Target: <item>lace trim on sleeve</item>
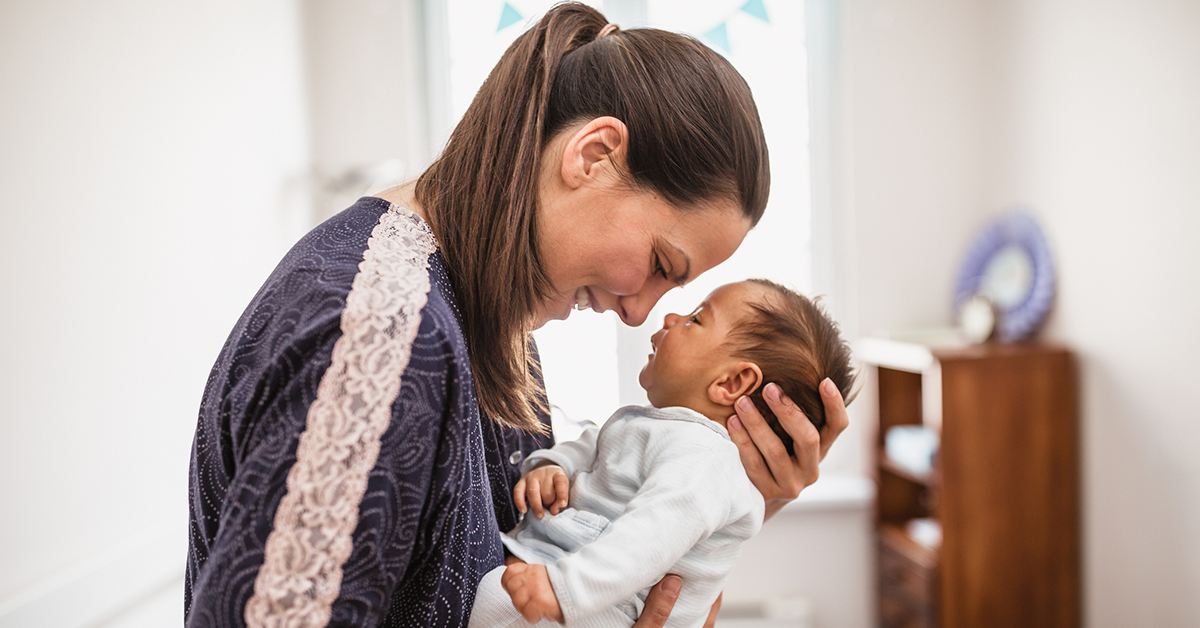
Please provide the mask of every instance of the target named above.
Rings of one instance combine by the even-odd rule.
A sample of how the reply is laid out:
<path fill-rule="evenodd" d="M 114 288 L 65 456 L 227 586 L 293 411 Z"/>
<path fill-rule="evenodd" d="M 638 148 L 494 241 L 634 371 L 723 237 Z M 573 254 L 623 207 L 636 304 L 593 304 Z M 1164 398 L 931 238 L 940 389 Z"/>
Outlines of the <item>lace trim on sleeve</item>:
<path fill-rule="evenodd" d="M 351 554 L 353 532 L 358 522 L 359 508 L 399 391 L 429 291 L 428 258 L 437 248 L 431 231 L 418 216 L 392 205 L 373 229 L 339 323 L 343 335 L 335 342 L 331 364 L 320 380 L 316 397 L 307 414 L 305 430 L 300 436 L 296 462 L 286 478 L 286 492 L 277 510 L 251 597 L 245 608 L 245 620 L 250 627 L 326 627 L 342 581 L 342 566 Z"/>

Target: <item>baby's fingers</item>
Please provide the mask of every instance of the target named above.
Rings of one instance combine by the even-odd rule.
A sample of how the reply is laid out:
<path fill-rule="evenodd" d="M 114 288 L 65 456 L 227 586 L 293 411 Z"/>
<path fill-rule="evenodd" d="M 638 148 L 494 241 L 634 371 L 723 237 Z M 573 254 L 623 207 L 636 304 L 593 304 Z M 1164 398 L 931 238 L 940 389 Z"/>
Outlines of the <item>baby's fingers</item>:
<path fill-rule="evenodd" d="M 501 585 L 509 595 L 515 609 L 530 623 L 536 623 L 540 618 L 533 603 L 533 592 L 528 585 L 527 578 L 530 572 L 529 565 L 522 563 L 515 563 L 507 567 L 501 578 Z"/>
<path fill-rule="evenodd" d="M 527 487 L 527 493 L 530 508 L 537 519 L 542 519 L 544 515 L 543 501 L 540 482 L 535 477 L 529 477 Z"/>
<path fill-rule="evenodd" d="M 525 496 L 526 483 L 524 478 L 521 478 L 515 486 L 513 495 L 515 504 L 518 511 L 523 514 L 527 511 Z"/>
<path fill-rule="evenodd" d="M 517 581 L 526 573 L 529 568 L 528 564 L 518 559 L 510 564 L 506 564 L 506 569 L 501 575 L 501 585 L 507 592 L 511 593 L 519 587 Z"/>
<path fill-rule="evenodd" d="M 569 481 L 565 473 L 558 473 L 553 478 L 553 482 L 551 499 L 554 500 L 551 506 L 551 514 L 556 515 L 563 510 L 567 506 L 569 498 Z"/>
<path fill-rule="evenodd" d="M 507 592 L 511 593 L 513 589 L 509 583 L 520 573 L 519 563 L 514 563 L 511 565 L 507 565 L 505 570 L 501 575 L 501 587 Z"/>

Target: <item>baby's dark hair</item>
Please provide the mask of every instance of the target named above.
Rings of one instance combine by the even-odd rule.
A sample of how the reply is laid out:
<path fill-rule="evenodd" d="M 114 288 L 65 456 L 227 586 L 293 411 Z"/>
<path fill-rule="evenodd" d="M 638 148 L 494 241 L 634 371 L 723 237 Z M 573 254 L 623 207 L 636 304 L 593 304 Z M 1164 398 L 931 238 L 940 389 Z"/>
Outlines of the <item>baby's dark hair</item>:
<path fill-rule="evenodd" d="M 735 357 L 755 362 L 763 373 L 763 385 L 748 395 L 784 444 L 789 455 L 794 455 L 793 442 L 763 398 L 763 386 L 773 382 L 801 409 L 819 431 L 826 423 L 824 405 L 819 392 L 819 384 L 828 377 L 840 391 L 848 406 L 856 394 L 853 388 L 857 375 L 851 364 L 851 353 L 848 345 L 841 336 L 838 326 L 815 301 L 773 282 L 762 279 L 751 279 L 746 282 L 766 288 L 766 297 L 761 301 L 748 303 L 750 312 L 737 324 L 726 341 Z"/>

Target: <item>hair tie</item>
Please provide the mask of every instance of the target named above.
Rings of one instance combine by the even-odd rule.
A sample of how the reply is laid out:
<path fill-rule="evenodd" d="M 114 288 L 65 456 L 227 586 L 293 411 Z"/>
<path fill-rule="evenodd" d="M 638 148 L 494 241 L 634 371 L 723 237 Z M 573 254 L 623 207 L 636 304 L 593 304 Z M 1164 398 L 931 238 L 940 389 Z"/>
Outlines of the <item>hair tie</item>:
<path fill-rule="evenodd" d="M 600 30 L 598 35 L 597 35 L 596 39 L 602 38 L 614 32 L 619 30 L 619 25 L 612 23 L 608 23 Z"/>

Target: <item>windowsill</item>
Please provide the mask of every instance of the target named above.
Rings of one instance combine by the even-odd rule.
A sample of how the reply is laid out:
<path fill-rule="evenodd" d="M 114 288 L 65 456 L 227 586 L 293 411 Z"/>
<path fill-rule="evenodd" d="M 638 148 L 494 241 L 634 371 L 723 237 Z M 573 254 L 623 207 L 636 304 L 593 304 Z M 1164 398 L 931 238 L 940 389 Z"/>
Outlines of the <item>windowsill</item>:
<path fill-rule="evenodd" d="M 781 514 L 839 510 L 857 510 L 870 508 L 875 497 L 875 484 L 870 478 L 852 475 L 828 475 L 820 478 L 816 483 L 802 491 L 799 497 L 781 510 Z"/>

